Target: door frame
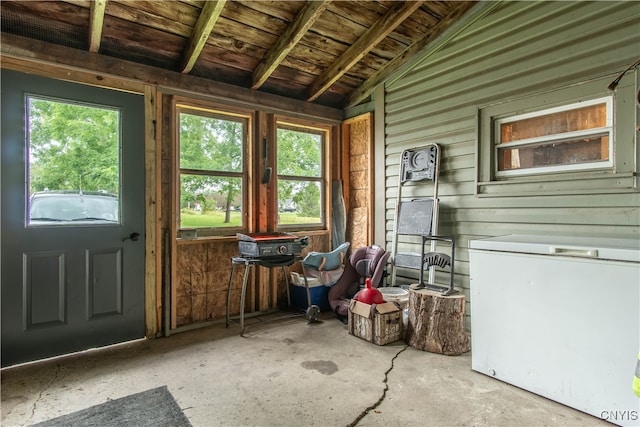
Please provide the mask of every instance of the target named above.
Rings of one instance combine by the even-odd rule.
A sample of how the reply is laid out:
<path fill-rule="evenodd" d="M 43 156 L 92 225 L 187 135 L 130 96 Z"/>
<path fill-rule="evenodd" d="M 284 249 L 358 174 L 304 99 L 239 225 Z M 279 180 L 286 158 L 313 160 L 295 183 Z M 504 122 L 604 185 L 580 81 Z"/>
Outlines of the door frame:
<path fill-rule="evenodd" d="M 161 148 L 162 128 L 157 124 L 161 123 L 161 111 L 158 100 L 162 96 L 156 85 L 146 84 L 140 81 L 115 77 L 102 73 L 81 70 L 51 62 L 35 61 L 2 56 L 1 68 L 81 84 L 86 84 L 110 90 L 130 92 L 144 96 L 144 172 L 145 188 L 144 192 L 145 206 L 144 220 L 145 224 L 144 287 L 145 297 L 145 337 L 150 338 L 158 336 L 161 330 L 162 310 L 162 273 L 162 234 L 160 216 L 162 199 L 161 194 L 161 171 L 162 155 Z"/>
<path fill-rule="evenodd" d="M 94 85 L 89 85 L 72 81 L 61 82 L 60 85 L 76 85 L 74 86 L 62 86 L 64 89 L 56 89 L 56 84 L 51 82 L 53 79 L 48 75 L 41 73 L 34 75 L 34 73 L 26 73 L 20 69 L 14 69 L 10 67 L 2 67 L 3 71 L 14 73 L 13 76 L 18 79 L 17 81 L 21 82 L 18 91 L 11 91 L 11 97 L 7 98 L 7 102 L 16 103 L 17 111 L 13 112 L 6 112 L 11 115 L 3 118 L 14 121 L 15 125 L 18 127 L 11 131 L 13 133 L 5 135 L 8 137 L 11 136 L 7 143 L 12 142 L 7 147 L 3 147 L 3 151 L 6 149 L 11 150 L 5 154 L 10 155 L 9 160 L 24 150 L 28 153 L 28 148 L 19 148 L 21 144 L 25 144 L 24 138 L 20 136 L 20 128 L 23 132 L 27 132 L 24 137 L 29 133 L 25 130 L 28 122 L 24 115 L 24 104 L 19 99 L 22 93 L 39 97 L 41 92 L 44 97 L 52 97 L 56 99 L 60 98 L 63 102 L 71 93 L 63 91 L 65 90 L 73 92 L 77 91 L 78 97 L 70 96 L 68 98 L 71 103 L 77 102 L 89 105 L 92 103 L 91 99 L 95 99 L 98 105 L 102 105 L 99 100 L 104 99 L 105 105 L 122 105 L 127 112 L 127 116 L 124 118 L 125 124 L 125 129 L 134 130 L 134 133 L 131 135 L 125 131 L 128 138 L 125 142 L 125 145 L 120 148 L 127 157 L 120 157 L 120 164 L 129 163 L 125 172 L 132 179 L 138 179 L 138 184 L 133 187 L 121 181 L 120 185 L 127 185 L 129 189 L 125 193 L 124 200 L 129 200 L 125 203 L 129 203 L 123 208 L 121 205 L 121 210 L 125 209 L 126 218 L 131 218 L 119 224 L 119 232 L 125 231 L 129 228 L 133 227 L 137 231 L 143 226 L 140 222 L 145 221 L 145 228 L 149 227 L 145 220 L 147 217 L 147 209 L 144 201 L 147 191 L 146 192 L 145 182 L 139 182 L 140 176 L 144 179 L 146 171 L 142 169 L 142 163 L 146 163 L 147 154 L 145 149 L 140 140 L 143 138 L 147 139 L 147 135 L 145 123 L 140 123 L 140 120 L 146 120 L 146 115 L 145 98 L 138 93 L 130 92 L 127 94 L 123 91 L 118 91 L 108 87 L 98 87 Z M 153 241 L 149 242 L 144 238 L 145 246 L 140 248 L 141 242 L 137 245 L 138 249 L 135 250 L 135 255 L 132 253 L 124 259 L 114 260 L 113 263 L 117 270 L 114 277 L 106 278 L 105 282 L 99 279 L 94 283 L 106 283 L 113 279 L 117 288 L 115 298 L 120 298 L 120 291 L 128 294 L 127 300 L 134 305 L 128 306 L 133 310 L 126 310 L 126 313 L 131 313 L 123 317 L 127 323 L 112 323 L 112 329 L 108 330 L 103 328 L 105 340 L 94 340 L 90 338 L 90 334 L 92 330 L 97 331 L 102 327 L 95 325 L 93 326 L 76 323 L 75 320 L 80 320 L 88 314 L 78 316 L 77 313 L 84 313 L 74 309 L 74 323 L 70 323 L 66 328 L 67 332 L 63 332 L 61 344 L 58 348 L 62 355 L 71 352 L 75 352 L 74 348 L 81 350 L 83 346 L 68 345 L 63 343 L 81 342 L 74 339 L 74 332 L 91 339 L 84 341 L 86 345 L 92 346 L 99 345 L 97 346 L 108 345 L 109 342 L 118 343 L 123 340 L 136 339 L 148 336 L 147 313 L 147 299 L 148 293 L 146 289 L 146 283 L 148 279 L 147 274 L 147 253 L 146 249 L 147 245 L 152 244 Z M 19 219 L 23 213 L 22 211 L 15 211 L 12 208 L 11 211 L 5 209 L 6 218 L 1 218 L 3 223 L 3 228 L 6 226 L 13 227 L 7 230 L 14 230 L 17 234 L 13 236 L 22 239 L 23 244 L 27 244 L 31 238 L 35 238 L 34 243 L 45 244 L 44 250 L 50 252 L 56 249 L 46 249 L 47 244 L 43 243 L 48 239 L 54 242 L 62 236 L 58 231 L 62 232 L 62 229 L 55 231 L 53 241 L 50 237 L 46 237 L 42 240 L 38 240 L 42 237 L 30 236 L 36 231 L 28 232 L 32 227 L 28 227 L 21 233 L 22 225 L 15 229 L 11 224 L 15 221 L 23 221 Z M 16 171 L 11 173 L 13 178 L 4 184 L 8 187 L 4 189 L 11 192 L 8 194 L 15 194 L 18 190 L 21 194 L 23 190 L 19 190 L 22 179 L 14 175 L 17 173 L 23 174 L 28 168 L 27 160 L 22 153 L 22 160 L 16 159 Z M 75 251 L 78 249 L 77 243 L 83 241 L 87 242 L 87 237 L 84 233 L 77 234 L 78 230 L 76 227 L 72 227 L 75 231 L 74 236 L 80 236 L 82 240 L 75 240 L 76 237 L 69 241 L 70 246 L 63 243 L 65 254 L 67 250 L 74 251 L 72 258 L 77 258 L 79 254 Z M 20 331 L 19 324 L 17 329 L 12 325 L 6 332 L 11 335 L 11 339 L 17 338 L 16 344 L 21 345 L 22 339 L 15 333 Z M 33 335 L 30 342 L 24 341 L 24 345 L 30 347 L 37 344 L 39 339 L 37 335 Z M 84 280 L 89 281 L 90 268 L 88 258 L 86 260 L 87 263 L 86 270 L 80 270 L 80 275 L 88 275 Z M 76 284 L 76 279 L 84 276 L 79 276 L 77 272 L 73 273 L 69 270 L 70 274 L 69 278 L 60 276 L 59 280 L 69 280 L 73 275 L 75 278 L 71 280 Z M 18 297 L 15 289 L 12 285 L 2 290 L 13 293 L 9 302 Z M 127 271 L 135 272 L 133 276 L 128 274 L 121 277 L 121 265 L 129 265 Z M 115 313 L 124 314 L 125 312 L 120 313 L 121 308 L 116 299 L 113 303 L 118 305 L 113 307 L 107 307 L 107 309 L 113 309 Z M 81 293 L 79 294 L 74 290 L 75 294 L 70 294 L 74 303 L 80 300 Z M 48 357 L 44 352 L 36 351 L 32 357 Z M 105 253 L 102 246 L 92 252 L 99 254 Z M 80 252 L 80 257 L 88 257 L 92 249 L 85 253 Z M 12 275 L 16 274 L 14 268 L 9 269 L 6 265 L 8 273 Z M 115 331 L 120 330 L 124 333 L 112 335 L 109 331 Z M 90 286 L 82 281 L 79 284 L 81 288 Z M 9 249 L 15 245 L 7 241 L 8 246 L 4 249 Z M 66 285 L 60 282 L 61 289 L 71 284 L 67 281 Z M 51 227 L 43 227 L 42 230 L 55 230 Z M 85 243 L 80 243 L 80 250 L 85 251 L 83 248 Z M 66 306 L 69 300 L 59 302 Z M 12 258 L 20 255 L 14 253 L 10 255 Z M 23 323 L 25 314 L 24 310 L 28 310 L 28 308 L 23 308 Z M 28 196 L 19 196 L 25 198 L 22 203 L 28 203 L 25 201 Z M 74 265 L 78 265 L 77 260 L 71 261 Z M 61 264 L 59 268 L 66 270 L 65 266 Z M 134 172 L 139 175 L 137 178 L 133 177 Z M 10 259 L 3 257 L 3 263 Z M 107 245 L 114 245 L 118 247 L 117 244 L 107 243 Z M 127 152 L 131 147 L 135 151 Z M 47 277 L 42 283 L 47 283 L 48 279 Z M 75 286 L 68 289 L 79 289 Z M 90 301 L 87 299 L 86 304 L 90 305 Z M 135 215 L 131 209 L 137 210 Z M 91 316 L 85 319 L 91 321 Z M 22 274 L 27 274 L 25 269 Z M 130 298 L 135 294 L 135 298 L 129 299 Z M 103 325 L 108 326 L 108 323 L 103 323 Z M 46 341 L 46 336 L 41 337 Z M 64 320 L 68 314 L 64 314 Z M 66 319 L 62 323 L 67 324 Z M 13 231 L 8 234 L 14 235 Z M 108 241 L 110 242 L 111 237 L 108 237 Z M 40 226 L 33 229 L 40 229 Z M 41 245 L 36 247 L 44 248 Z M 123 255 L 116 255 L 117 258 Z M 125 288 L 118 288 L 123 285 Z M 135 160 L 135 164 L 130 162 Z M 117 236 L 115 241 L 119 241 Z M 69 337 L 72 341 L 67 341 Z M 145 278 L 140 277 L 143 274 Z M 124 279 L 126 282 L 120 282 Z M 50 312 L 46 315 L 49 315 L 53 312 Z M 47 354 L 56 354 L 51 352 Z M 105 229 L 104 226 L 99 228 Z M 5 178 L 9 178 L 8 174 Z M 105 262 L 100 260 L 97 262 Z M 84 264 L 81 260 L 80 264 Z M 41 275 L 41 279 L 45 277 Z M 21 298 L 25 298 L 24 294 Z M 18 172 L 23 169 L 23 172 Z M 15 241 L 20 243 L 20 240 Z M 122 228 L 124 225 L 124 231 Z M 46 286 L 44 289 L 46 292 Z M 128 121 L 129 125 L 126 124 Z M 122 283 L 122 285 L 117 284 Z M 138 307 L 134 310 L 132 309 Z"/>

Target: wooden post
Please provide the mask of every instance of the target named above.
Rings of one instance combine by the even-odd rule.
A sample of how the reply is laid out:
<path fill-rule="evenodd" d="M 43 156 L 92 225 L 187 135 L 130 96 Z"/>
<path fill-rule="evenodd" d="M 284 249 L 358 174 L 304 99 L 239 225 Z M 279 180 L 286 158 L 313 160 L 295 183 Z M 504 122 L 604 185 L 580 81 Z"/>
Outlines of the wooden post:
<path fill-rule="evenodd" d="M 428 290 L 417 290 L 409 289 L 408 322 L 405 337 L 406 343 L 419 350 L 448 355 L 458 355 L 470 351 L 470 340 L 464 326 L 465 297 L 462 293 L 443 297 L 439 292 Z"/>

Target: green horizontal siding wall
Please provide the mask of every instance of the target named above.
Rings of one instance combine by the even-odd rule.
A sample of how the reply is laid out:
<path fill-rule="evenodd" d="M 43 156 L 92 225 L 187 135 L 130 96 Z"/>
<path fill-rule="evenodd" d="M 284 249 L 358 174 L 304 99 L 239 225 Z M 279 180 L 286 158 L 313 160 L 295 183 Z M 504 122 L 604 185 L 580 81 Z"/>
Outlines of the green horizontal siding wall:
<path fill-rule="evenodd" d="M 609 82 L 640 56 L 640 8 L 637 2 L 546 2 L 508 2 L 483 5 L 491 10 L 454 36 L 434 53 L 428 50 L 424 57 L 386 84 L 384 93 L 385 143 L 385 205 L 377 214 L 385 216 L 385 240 L 389 251 L 392 245 L 394 220 L 398 191 L 399 160 L 403 150 L 437 142 L 442 148 L 440 183 L 440 234 L 454 234 L 457 240 L 456 286 L 463 289 L 469 298 L 468 239 L 517 233 L 640 238 L 640 195 L 634 191 L 593 193 L 577 190 L 580 186 L 570 180 L 565 183 L 569 191 L 559 194 L 541 192 L 517 197 L 480 197 L 476 195 L 477 182 L 478 109 L 529 96 L 542 98 L 555 90 L 599 79 Z M 403 186 L 402 197 L 428 197 L 433 191 L 430 184 Z M 419 252 L 419 246 L 406 239 L 400 239 L 400 250 Z M 625 81 L 632 81 L 637 93 L 637 72 L 625 75 Z M 637 126 L 636 105 L 625 105 L 636 119 Z"/>

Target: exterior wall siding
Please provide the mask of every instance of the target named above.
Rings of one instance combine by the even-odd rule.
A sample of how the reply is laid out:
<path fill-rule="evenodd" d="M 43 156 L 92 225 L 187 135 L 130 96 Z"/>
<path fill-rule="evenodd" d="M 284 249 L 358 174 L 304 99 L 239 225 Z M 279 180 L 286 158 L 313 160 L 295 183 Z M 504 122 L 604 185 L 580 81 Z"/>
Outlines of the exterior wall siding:
<path fill-rule="evenodd" d="M 400 155 L 403 150 L 435 142 L 442 147 L 439 193 L 440 203 L 439 234 L 456 235 L 456 287 L 464 291 L 469 304 L 468 243 L 470 239 L 508 234 L 542 234 L 640 238 L 640 194 L 635 190 L 603 192 L 580 191 L 578 184 L 568 180 L 569 190 L 558 194 L 543 191 L 529 195 L 482 197 L 476 195 L 478 175 L 478 112 L 481 108 L 529 96 L 541 99 L 557 90 L 599 79 L 605 81 L 603 89 L 623 70 L 640 57 L 640 9 L 636 2 L 506 2 L 491 6 L 492 10 L 452 37 L 434 53 L 427 51 L 425 58 L 387 83 L 384 91 L 385 167 L 385 204 L 377 214 L 385 214 L 385 243 L 391 251 L 397 194 Z M 434 192 L 430 184 L 403 187 L 402 197 L 428 197 Z M 419 247 L 408 240 L 400 240 L 400 250 L 419 252 Z M 638 90 L 638 71 L 628 73 L 624 79 L 631 82 L 636 94 Z M 637 106 L 628 105 L 635 122 L 623 125 L 638 127 Z M 636 144 L 635 131 L 629 130 L 633 140 L 615 142 Z"/>

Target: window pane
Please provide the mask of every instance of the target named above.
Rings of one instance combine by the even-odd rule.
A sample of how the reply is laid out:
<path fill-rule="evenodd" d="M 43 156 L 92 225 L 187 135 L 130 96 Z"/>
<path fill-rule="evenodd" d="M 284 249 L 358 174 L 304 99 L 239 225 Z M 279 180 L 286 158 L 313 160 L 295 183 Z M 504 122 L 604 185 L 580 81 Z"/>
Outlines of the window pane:
<path fill-rule="evenodd" d="M 278 128 L 277 135 L 278 140 L 277 145 L 278 154 L 277 165 L 279 175 L 314 177 L 320 177 L 322 172 L 322 134 L 298 131 L 282 128 Z"/>
<path fill-rule="evenodd" d="M 565 133 L 592 129 L 603 128 L 607 126 L 607 116 L 606 103 L 598 104 L 554 113 L 500 124 L 500 139 L 499 143 L 504 143 L 529 139 L 539 137 L 555 135 Z"/>
<path fill-rule="evenodd" d="M 117 223 L 120 219 L 119 201 L 120 163 L 120 114 L 117 110 L 33 97 L 28 97 L 28 129 L 29 171 L 28 182 L 29 192 L 28 225 L 58 225 L 88 223 Z"/>
<path fill-rule="evenodd" d="M 534 145 L 505 148 L 498 148 L 498 170 L 503 171 L 532 168 L 586 163 L 609 160 L 609 139 L 608 135 L 604 135 L 558 142 L 551 142 Z"/>
<path fill-rule="evenodd" d="M 225 227 L 242 227 L 242 214 L 241 210 L 242 192 L 242 178 L 220 177 L 186 174 L 181 174 L 180 209 L 180 228 Z"/>
<path fill-rule="evenodd" d="M 243 121 L 237 120 L 221 119 L 191 114 L 180 113 L 180 168 L 185 169 L 234 172 L 242 172 L 242 151 L 244 136 L 244 130 Z"/>
<path fill-rule="evenodd" d="M 318 224 L 322 223 L 322 199 L 320 183 L 300 180 L 278 180 L 278 216 L 280 225 L 303 224 Z"/>
<path fill-rule="evenodd" d="M 236 228 L 244 226 L 241 208 L 243 198 L 244 144 L 246 139 L 248 122 L 246 117 L 235 116 L 213 111 L 202 111 L 180 106 L 179 111 L 180 183 L 180 228 Z"/>

